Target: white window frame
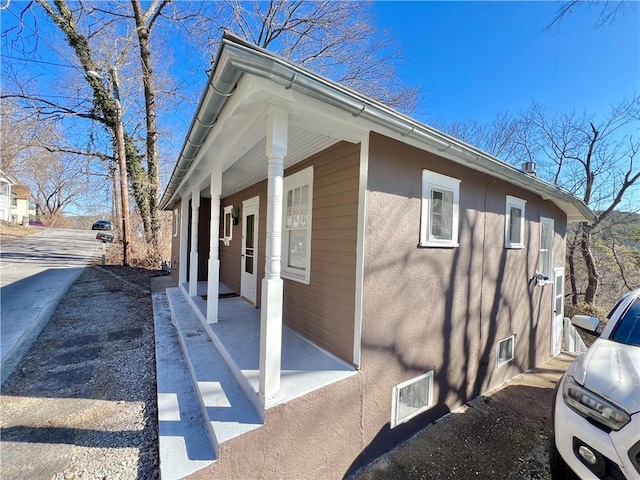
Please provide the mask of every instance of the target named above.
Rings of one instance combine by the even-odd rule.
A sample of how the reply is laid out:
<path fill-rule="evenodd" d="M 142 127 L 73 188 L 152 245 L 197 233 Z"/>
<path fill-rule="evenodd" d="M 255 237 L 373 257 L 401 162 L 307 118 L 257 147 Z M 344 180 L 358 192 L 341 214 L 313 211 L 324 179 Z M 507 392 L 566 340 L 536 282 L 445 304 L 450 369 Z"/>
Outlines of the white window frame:
<path fill-rule="evenodd" d="M 177 237 L 179 229 L 179 213 L 178 208 L 174 209 L 174 216 L 173 221 L 174 225 L 173 232 L 173 237 Z"/>
<path fill-rule="evenodd" d="M 507 195 L 506 197 L 505 216 L 505 248 L 510 249 L 520 249 L 524 248 L 525 218 L 525 211 L 526 201 L 519 198 Z M 521 213 L 520 226 L 520 242 L 514 242 L 511 238 L 511 229 L 510 229 L 512 217 L 511 216 L 511 209 L 513 208 L 520 209 Z"/>
<path fill-rule="evenodd" d="M 231 239 L 232 241 L 233 225 L 233 205 L 223 207 L 223 215 L 222 236 L 220 239 L 225 246 L 229 246 Z M 229 228 L 229 235 L 227 236 L 225 235 L 227 231 L 227 225 Z"/>
<path fill-rule="evenodd" d="M 281 272 L 281 277 L 291 280 L 306 284 L 310 284 L 311 254 L 312 216 L 313 207 L 312 203 L 313 199 L 313 178 L 314 174 L 313 165 L 305 169 L 283 178 L 282 222 Z M 307 199 L 306 250 L 307 254 L 304 268 L 296 268 L 288 266 L 289 248 L 289 231 L 293 229 L 286 226 L 288 192 L 305 186 L 308 186 L 307 195 Z"/>
<path fill-rule="evenodd" d="M 460 180 L 424 169 L 422 173 L 422 200 L 420 234 L 420 241 L 419 245 L 422 247 L 439 247 L 450 248 L 459 246 L 458 239 L 459 211 L 459 198 Z M 431 194 L 432 190 L 443 191 L 449 191 L 453 193 L 452 218 L 452 232 L 451 239 L 440 239 L 431 235 Z"/>
<path fill-rule="evenodd" d="M 496 348 L 496 368 L 501 366 L 509 363 L 514 360 L 515 352 L 515 334 L 505 338 L 499 341 Z M 506 342 L 511 342 L 511 358 L 505 359 L 500 357 L 500 346 Z"/>
<path fill-rule="evenodd" d="M 391 423 L 391 428 L 395 428 L 397 426 L 406 422 L 434 406 L 433 397 L 433 381 L 434 373 L 432 370 L 421 375 L 403 382 L 393 387 L 392 396 Z M 398 418 L 399 396 L 402 389 L 408 386 L 426 379 L 428 386 L 428 403 L 405 417 Z"/>
<path fill-rule="evenodd" d="M 552 218 L 544 217 L 540 217 L 539 257 L 538 262 L 538 269 L 536 273 L 537 285 L 541 286 L 553 284 L 554 259 L 553 254 L 554 234 L 554 221 Z M 547 245 L 543 245 L 542 233 L 543 229 L 543 224 L 546 224 L 548 232 Z M 547 271 L 545 271 L 545 260 L 544 256 L 547 256 L 548 263 L 547 267 Z"/>

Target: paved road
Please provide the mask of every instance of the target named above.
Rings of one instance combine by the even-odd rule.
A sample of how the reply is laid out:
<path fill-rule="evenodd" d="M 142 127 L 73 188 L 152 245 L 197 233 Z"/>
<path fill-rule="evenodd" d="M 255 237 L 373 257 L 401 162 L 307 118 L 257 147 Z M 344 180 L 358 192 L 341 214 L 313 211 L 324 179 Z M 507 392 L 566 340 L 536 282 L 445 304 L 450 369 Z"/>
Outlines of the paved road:
<path fill-rule="evenodd" d="M 95 232 L 87 230 L 74 230 L 47 228 L 36 235 L 19 239 L 1 247 L 0 256 L 0 332 L 1 382 L 3 383 L 35 340 L 55 309 L 56 305 L 87 264 L 93 261 L 101 255 L 101 243 L 95 240 Z"/>

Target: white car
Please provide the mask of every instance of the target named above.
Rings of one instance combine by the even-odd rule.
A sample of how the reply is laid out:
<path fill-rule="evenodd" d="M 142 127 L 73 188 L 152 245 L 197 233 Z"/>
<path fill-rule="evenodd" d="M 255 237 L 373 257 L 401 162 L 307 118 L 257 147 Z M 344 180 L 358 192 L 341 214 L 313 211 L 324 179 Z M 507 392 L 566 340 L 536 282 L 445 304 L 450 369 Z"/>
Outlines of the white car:
<path fill-rule="evenodd" d="M 585 479 L 640 479 L 640 292 L 640 288 L 621 298 L 608 316 L 609 320 L 598 338 L 583 356 L 575 360 L 558 383 L 553 406 L 553 434 L 550 453 L 551 472 L 554 479 L 578 478 Z M 571 321 L 574 325 L 589 330 L 597 335 L 598 318 L 585 316 L 574 316 Z"/>

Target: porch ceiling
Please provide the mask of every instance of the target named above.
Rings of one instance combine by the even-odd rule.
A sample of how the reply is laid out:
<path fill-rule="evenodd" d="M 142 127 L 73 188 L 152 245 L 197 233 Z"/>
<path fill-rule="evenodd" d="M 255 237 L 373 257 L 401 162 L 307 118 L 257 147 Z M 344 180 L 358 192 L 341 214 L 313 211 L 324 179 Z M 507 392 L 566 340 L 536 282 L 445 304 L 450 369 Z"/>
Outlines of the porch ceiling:
<path fill-rule="evenodd" d="M 222 170 L 222 197 L 229 196 L 267 178 L 268 159 L 266 142 L 268 113 L 275 105 L 289 112 L 287 155 L 284 160 L 285 169 L 341 141 L 359 142 L 364 134 L 362 130 L 354 128 L 351 115 L 336 115 L 336 108 L 279 87 L 275 87 L 265 80 L 243 77 L 238 84 L 236 90 L 223 109 L 218 120 L 201 147 L 198 157 L 190 166 L 178 190 L 188 195 L 194 190 L 200 190 L 202 197 L 210 197 L 210 173 L 215 169 Z"/>
<path fill-rule="evenodd" d="M 222 198 L 231 195 L 267 178 L 266 138 L 264 137 L 239 159 L 223 172 L 222 179 Z M 325 136 L 300 128 L 290 126 L 288 138 L 288 152 L 283 164 L 287 168 L 325 149 L 338 142 L 338 139 Z"/>

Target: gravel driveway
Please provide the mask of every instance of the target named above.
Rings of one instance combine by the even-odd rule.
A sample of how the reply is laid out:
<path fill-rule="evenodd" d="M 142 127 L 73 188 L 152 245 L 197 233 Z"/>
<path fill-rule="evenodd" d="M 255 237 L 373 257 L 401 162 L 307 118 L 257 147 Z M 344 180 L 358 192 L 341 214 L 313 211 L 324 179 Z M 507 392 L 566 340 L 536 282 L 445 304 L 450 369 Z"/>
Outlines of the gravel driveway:
<path fill-rule="evenodd" d="M 73 479 L 78 478 L 103 479 L 152 479 L 158 477 L 157 423 L 154 340 L 151 298 L 148 290 L 150 277 L 158 272 L 110 267 L 105 271 L 96 266 L 85 270 L 63 298 L 51 319 L 27 354 L 3 387 L 0 399 L 2 480 L 31 478 Z"/>

